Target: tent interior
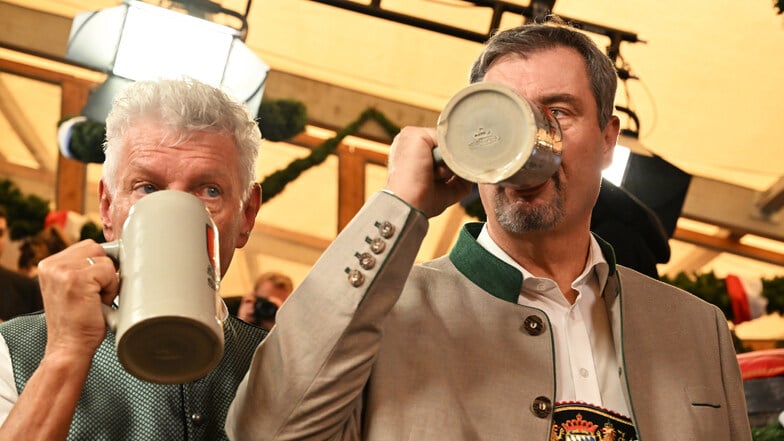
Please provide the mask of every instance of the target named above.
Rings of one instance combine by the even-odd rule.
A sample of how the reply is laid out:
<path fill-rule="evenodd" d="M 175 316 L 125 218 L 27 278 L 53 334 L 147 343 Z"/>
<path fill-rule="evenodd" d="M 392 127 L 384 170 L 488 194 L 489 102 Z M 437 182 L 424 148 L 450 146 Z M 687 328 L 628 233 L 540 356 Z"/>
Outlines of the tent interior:
<path fill-rule="evenodd" d="M 616 62 L 630 77 L 620 82 L 616 104 L 632 110 L 637 119 L 622 118 L 624 127 L 636 130 L 641 148 L 692 177 L 670 242 L 671 258 L 658 266 L 660 274 L 733 274 L 749 278 L 784 277 L 784 231 L 779 214 L 784 183 L 784 151 L 779 130 L 784 116 L 784 89 L 781 85 L 784 57 L 776 56 L 784 46 L 784 18 L 769 0 L 755 2 L 558 0 L 552 13 L 635 38 L 618 42 L 598 32 L 587 31 L 602 47 L 617 51 Z M 209 2 L 246 15 L 247 24 L 246 46 L 270 67 L 263 98 L 300 100 L 307 107 L 307 130 L 285 142 L 264 142 L 258 168 L 259 181 L 304 156 L 358 118 L 367 109 L 376 109 L 397 125 L 434 125 L 439 113 L 451 96 L 467 84 L 468 69 L 481 48 L 481 42 L 355 10 L 369 1 L 270 0 Z M 97 190 L 101 164 L 70 163 L 59 154 L 56 125 L 64 115 L 78 113 L 86 91 L 104 81 L 107 73 L 69 63 L 65 58 L 71 23 L 76 14 L 121 5 L 119 0 L 0 0 L 0 177 L 13 181 L 22 191 L 51 201 L 51 209 L 70 209 L 98 223 Z M 308 170 L 262 206 L 250 244 L 238 252 L 222 283 L 222 295 L 235 296 L 249 292 L 256 276 L 271 269 L 290 274 L 297 284 L 364 198 L 383 187 L 389 136 L 371 121 L 341 142 L 336 154 Z M 494 12 L 481 1 L 439 0 L 383 0 L 380 4 L 389 17 L 414 17 L 412 21 L 461 29 L 473 36 L 488 33 Z M 458 205 L 431 221 L 430 231 L 417 259 L 423 261 L 448 252 L 462 223 L 473 219 Z M 525 16 L 506 11 L 497 24 L 502 29 L 524 23 Z M 79 81 L 81 95 L 39 72 Z M 13 268 L 16 257 L 12 249 L 2 257 L 2 264 Z M 528 8 L 528 0 L 513 0 L 501 3 Z M 660 182 L 650 184 L 652 191 L 664 191 Z"/>

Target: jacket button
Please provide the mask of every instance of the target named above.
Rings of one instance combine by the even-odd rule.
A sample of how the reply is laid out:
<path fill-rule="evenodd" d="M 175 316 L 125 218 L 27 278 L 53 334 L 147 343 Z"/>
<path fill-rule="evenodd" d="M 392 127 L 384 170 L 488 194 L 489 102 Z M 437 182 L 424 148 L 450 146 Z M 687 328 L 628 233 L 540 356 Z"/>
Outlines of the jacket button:
<path fill-rule="evenodd" d="M 540 397 L 535 398 L 532 404 L 531 408 L 533 412 L 537 417 L 541 418 L 545 418 L 549 416 L 552 410 L 552 404 L 549 398 L 542 396 L 538 396 Z"/>
<path fill-rule="evenodd" d="M 379 230 L 379 233 L 383 238 L 388 239 L 392 237 L 395 232 L 395 227 L 389 221 L 385 221 L 381 223 L 376 223 Z"/>
<path fill-rule="evenodd" d="M 355 257 L 357 257 L 359 262 L 360 267 L 366 270 L 370 270 L 374 267 L 376 263 L 376 259 L 369 253 L 356 253 Z"/>
<path fill-rule="evenodd" d="M 542 319 L 536 315 L 532 315 L 525 318 L 523 326 L 525 330 L 529 335 L 536 336 L 541 335 L 545 331 L 545 327 Z"/>
<path fill-rule="evenodd" d="M 375 254 L 379 254 L 383 252 L 386 246 L 386 244 L 383 239 L 379 238 L 374 238 L 369 242 L 370 246 L 370 250 Z"/>
<path fill-rule="evenodd" d="M 198 413 L 193 413 L 190 418 L 194 426 L 201 426 L 203 423 L 205 418 L 202 414 L 197 412 Z"/>
<path fill-rule="evenodd" d="M 354 269 L 349 271 L 348 272 L 348 280 L 350 284 L 354 287 L 360 287 L 364 282 L 364 276 L 359 270 Z"/>

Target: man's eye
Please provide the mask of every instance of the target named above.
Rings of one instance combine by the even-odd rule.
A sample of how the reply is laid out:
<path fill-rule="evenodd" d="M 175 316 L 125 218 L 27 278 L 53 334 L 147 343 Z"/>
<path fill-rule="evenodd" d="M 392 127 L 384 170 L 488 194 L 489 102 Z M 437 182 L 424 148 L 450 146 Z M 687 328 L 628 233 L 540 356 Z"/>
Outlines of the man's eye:
<path fill-rule="evenodd" d="M 549 108 L 548 111 L 556 118 L 558 118 L 566 115 L 566 114 L 562 109 L 556 108 Z"/>
<path fill-rule="evenodd" d="M 157 189 L 154 185 L 150 184 L 144 184 L 138 187 L 137 186 L 137 191 L 140 191 L 145 194 L 149 194 L 154 192 L 158 190 Z"/>
<path fill-rule="evenodd" d="M 221 195 L 221 192 L 219 188 L 212 186 L 205 188 L 205 195 L 209 197 L 217 197 Z"/>

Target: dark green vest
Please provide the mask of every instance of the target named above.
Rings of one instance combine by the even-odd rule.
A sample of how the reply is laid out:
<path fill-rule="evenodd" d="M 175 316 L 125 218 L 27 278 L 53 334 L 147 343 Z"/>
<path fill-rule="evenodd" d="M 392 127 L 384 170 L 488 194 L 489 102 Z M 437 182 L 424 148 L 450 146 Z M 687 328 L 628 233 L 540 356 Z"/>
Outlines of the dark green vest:
<path fill-rule="evenodd" d="M 197 440 L 211 441 L 228 439 L 224 429 L 226 414 L 240 382 L 248 369 L 256 347 L 267 332 L 230 316 L 224 326 L 225 344 L 224 356 L 215 370 L 202 379 L 183 385 L 162 385 L 145 382 L 128 374 L 120 364 L 115 352 L 115 334 L 110 331 L 96 352 L 68 434 L 68 440 Z M 10 352 L 17 390 L 20 394 L 43 357 L 47 337 L 44 313 L 19 317 L 0 324 L 0 333 L 5 339 Z"/>

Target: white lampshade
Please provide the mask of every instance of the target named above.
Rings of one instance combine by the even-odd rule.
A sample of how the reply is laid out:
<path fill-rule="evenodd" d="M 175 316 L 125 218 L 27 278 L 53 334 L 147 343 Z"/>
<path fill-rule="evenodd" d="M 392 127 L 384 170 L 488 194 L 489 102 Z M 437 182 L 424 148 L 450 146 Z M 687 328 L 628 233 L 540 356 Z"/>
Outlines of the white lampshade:
<path fill-rule="evenodd" d="M 239 101 L 244 102 L 255 118 L 261 101 L 266 77 L 269 67 L 252 52 L 240 39 L 240 31 L 193 16 L 134 0 L 127 0 L 124 5 L 75 15 L 65 58 L 109 74 L 107 81 L 89 97 L 87 105 L 82 113 L 89 118 L 99 121 L 104 121 L 115 93 L 135 80 L 190 77 L 220 88 Z"/>
<path fill-rule="evenodd" d="M 610 166 L 603 170 L 602 176 L 617 186 L 621 186 L 626 170 L 629 157 L 631 153 L 629 148 L 618 143 L 615 147 L 612 162 Z"/>
<path fill-rule="evenodd" d="M 613 158 L 611 165 L 602 172 L 602 176 L 617 186 L 621 187 L 628 167 L 627 166 L 632 154 L 646 156 L 652 156 L 652 153 L 639 141 L 638 136 L 634 133 L 625 133 L 622 131 L 618 138 L 614 151 Z"/>

